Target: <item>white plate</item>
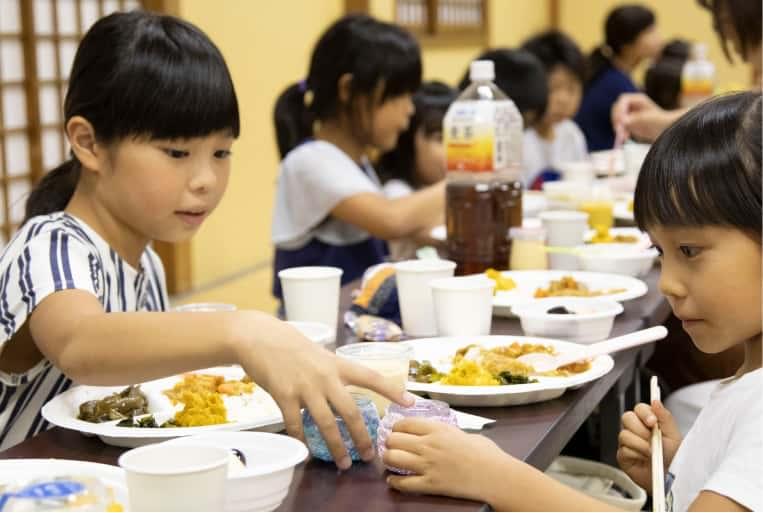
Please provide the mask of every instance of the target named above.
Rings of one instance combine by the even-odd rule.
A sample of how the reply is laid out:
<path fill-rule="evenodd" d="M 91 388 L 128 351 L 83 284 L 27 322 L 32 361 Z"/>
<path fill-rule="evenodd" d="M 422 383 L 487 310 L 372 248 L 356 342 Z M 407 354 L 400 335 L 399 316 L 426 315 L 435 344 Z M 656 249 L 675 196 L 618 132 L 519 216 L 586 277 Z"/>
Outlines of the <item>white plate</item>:
<path fill-rule="evenodd" d="M 426 384 L 409 381 L 406 386 L 409 391 L 426 393 L 433 399 L 441 400 L 453 406 L 493 407 L 526 404 L 550 400 L 561 396 L 567 388 L 575 387 L 602 377 L 610 371 L 614 364 L 613 359 L 607 355 L 596 357 L 592 362 L 591 368 L 585 372 L 567 377 L 537 377 L 538 383 L 498 386 L 459 386 L 435 384 Z M 584 346 L 559 340 L 533 337 L 513 336 L 461 336 L 453 337 L 422 339 L 406 341 L 413 349 L 413 358 L 419 361 L 427 360 L 436 368 L 441 371 L 449 370 L 451 358 L 458 349 L 470 344 L 478 344 L 487 348 L 511 344 L 513 342 L 551 345 L 560 353 L 573 350 L 579 350 Z"/>
<path fill-rule="evenodd" d="M 648 235 L 637 228 L 633 227 L 614 227 L 609 230 L 610 235 L 615 236 L 619 235 L 626 236 L 632 236 L 637 238 L 637 241 L 632 243 L 617 243 L 620 244 L 636 244 L 640 246 L 649 247 L 652 245 Z M 585 236 L 585 242 L 589 243 L 596 233 L 596 231 L 591 229 L 586 231 Z M 611 245 L 616 243 L 607 243 Z"/>
<path fill-rule="evenodd" d="M 98 436 L 104 443 L 122 447 L 136 447 L 169 439 L 212 431 L 238 431 L 252 429 L 277 432 L 283 428 L 283 419 L 280 410 L 271 396 L 260 387 L 256 387 L 253 393 L 237 397 L 223 396 L 230 423 L 198 427 L 154 428 L 116 427 L 117 421 L 98 423 L 86 422 L 77 418 L 80 404 L 85 401 L 103 398 L 126 387 L 107 387 L 77 386 L 52 399 L 42 408 L 42 414 L 46 420 L 58 426 Z M 162 392 L 173 387 L 183 377 L 175 376 L 141 384 L 141 389 L 148 399 L 150 413 L 159 414 L 157 421 L 161 418 L 169 418 L 173 416 L 173 407 L 169 399 Z M 237 366 L 199 370 L 193 372 L 220 375 L 228 379 L 241 379 L 245 372 Z"/>
<path fill-rule="evenodd" d="M 124 471 L 116 466 L 82 461 L 59 459 L 6 459 L 0 461 L 0 484 L 22 483 L 29 480 L 50 478 L 58 476 L 77 476 L 97 478 L 114 491 L 114 499 L 128 510 L 128 495 Z"/>
<path fill-rule="evenodd" d="M 618 201 L 614 203 L 613 213 L 614 219 L 629 221 L 634 222 L 634 215 L 633 211 L 628 209 L 628 205 L 629 201 Z"/>
<path fill-rule="evenodd" d="M 516 283 L 517 287 L 509 291 L 496 291 L 493 302 L 493 315 L 508 317 L 512 317 L 511 307 L 521 302 L 527 302 L 535 299 L 534 294 L 537 288 L 547 288 L 552 280 L 558 280 L 564 276 L 571 276 L 577 281 L 582 283 L 591 290 L 626 289 L 621 293 L 599 296 L 595 298 L 606 299 L 621 302 L 634 299 L 645 295 L 648 289 L 647 285 L 641 280 L 624 275 L 578 271 L 549 270 L 541 271 L 503 271 L 503 276 L 509 277 Z"/>
<path fill-rule="evenodd" d="M 435 240 L 443 241 L 447 241 L 447 231 L 445 225 L 440 225 L 431 229 L 430 233 L 430 237 Z M 539 218 L 535 217 L 524 217 L 522 224 L 523 228 L 539 228 L 543 226 Z"/>

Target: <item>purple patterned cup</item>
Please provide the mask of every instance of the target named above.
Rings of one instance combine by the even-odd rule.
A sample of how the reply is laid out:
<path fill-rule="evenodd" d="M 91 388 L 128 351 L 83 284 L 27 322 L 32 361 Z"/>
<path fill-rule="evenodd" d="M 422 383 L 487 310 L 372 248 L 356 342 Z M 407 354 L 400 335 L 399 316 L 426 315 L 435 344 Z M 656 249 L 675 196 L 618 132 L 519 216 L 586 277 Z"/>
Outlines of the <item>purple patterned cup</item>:
<path fill-rule="evenodd" d="M 417 397 L 413 406 L 409 407 L 404 407 L 392 402 L 388 407 L 378 429 L 377 445 L 379 457 L 382 458 L 387 449 L 386 442 L 389 435 L 392 431 L 393 427 L 397 422 L 406 418 L 424 418 L 441 422 L 452 425 L 457 425 L 456 415 L 447 404 L 441 401 L 429 400 Z M 393 467 L 387 465 L 386 468 L 391 471 L 400 474 L 408 475 L 414 473 L 410 471 Z"/>

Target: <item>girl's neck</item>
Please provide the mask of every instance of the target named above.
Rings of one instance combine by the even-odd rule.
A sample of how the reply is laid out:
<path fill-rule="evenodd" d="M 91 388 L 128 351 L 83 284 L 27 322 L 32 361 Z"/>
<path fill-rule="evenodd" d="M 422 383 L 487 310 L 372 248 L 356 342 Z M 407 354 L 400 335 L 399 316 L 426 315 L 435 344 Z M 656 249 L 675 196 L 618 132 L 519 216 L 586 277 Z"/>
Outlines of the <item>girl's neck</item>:
<path fill-rule="evenodd" d="M 361 142 L 352 133 L 341 121 L 335 120 L 321 122 L 320 128 L 315 134 L 316 139 L 328 142 L 336 146 L 350 157 L 354 161 L 359 164 L 361 163 L 365 154 L 365 145 Z"/>
<path fill-rule="evenodd" d="M 745 355 L 743 364 L 736 373 L 735 377 L 740 377 L 744 374 L 759 369 L 763 364 L 763 359 L 762 348 L 763 344 L 762 335 L 758 335 L 744 343 Z"/>
<path fill-rule="evenodd" d="M 554 136 L 554 127 L 553 123 L 545 121 L 541 121 L 534 127 L 539 136 L 543 139 L 547 141 L 552 141 Z"/>
<path fill-rule="evenodd" d="M 633 55 L 628 52 L 624 52 L 620 55 L 614 55 L 612 58 L 612 62 L 615 68 L 630 76 L 633 71 L 637 67 L 641 60 L 638 56 Z"/>
<path fill-rule="evenodd" d="M 106 241 L 109 246 L 125 261 L 135 269 L 140 270 L 140 259 L 150 240 L 114 216 L 104 205 L 100 204 L 92 193 L 83 191 L 83 185 L 81 181 L 64 211 L 82 220 L 102 238 Z"/>

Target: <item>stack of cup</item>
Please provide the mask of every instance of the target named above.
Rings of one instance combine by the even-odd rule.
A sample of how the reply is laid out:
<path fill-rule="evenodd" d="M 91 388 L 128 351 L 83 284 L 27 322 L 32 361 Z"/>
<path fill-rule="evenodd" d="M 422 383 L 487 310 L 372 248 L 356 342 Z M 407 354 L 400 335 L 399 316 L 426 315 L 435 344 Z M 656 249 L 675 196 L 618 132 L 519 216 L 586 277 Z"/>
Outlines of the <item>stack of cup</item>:
<path fill-rule="evenodd" d="M 339 317 L 340 279 L 343 272 L 341 268 L 315 266 L 313 267 L 296 267 L 282 270 L 278 274 L 282 287 L 286 317 L 287 321 L 308 322 L 317 322 L 330 327 L 331 332 L 326 343 L 334 343 L 336 339 L 336 329 Z"/>
<path fill-rule="evenodd" d="M 455 262 L 437 259 L 418 259 L 399 262 L 395 264 L 396 280 L 403 327 L 404 332 L 410 336 L 437 336 L 437 329 L 432 290 L 429 284 L 434 280 L 453 276 L 456 266 Z"/>
<path fill-rule="evenodd" d="M 574 252 L 575 247 L 583 244 L 588 226 L 588 214 L 584 212 L 560 210 L 540 213 L 540 219 L 547 233 L 547 242 L 548 246 L 567 248 Z M 550 253 L 548 258 L 550 269 L 567 270 L 577 270 L 579 266 L 578 257 L 574 254 L 566 254 Z"/>

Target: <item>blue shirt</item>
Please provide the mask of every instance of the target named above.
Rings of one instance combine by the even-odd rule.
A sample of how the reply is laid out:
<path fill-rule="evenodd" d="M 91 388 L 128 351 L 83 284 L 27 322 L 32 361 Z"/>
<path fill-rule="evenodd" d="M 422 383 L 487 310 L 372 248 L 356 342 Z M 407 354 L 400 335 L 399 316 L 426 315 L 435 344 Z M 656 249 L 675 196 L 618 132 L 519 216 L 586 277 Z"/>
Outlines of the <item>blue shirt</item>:
<path fill-rule="evenodd" d="M 574 120 L 583 132 L 586 138 L 587 146 L 589 151 L 610 150 L 614 145 L 615 136 L 611 121 L 611 108 L 621 94 L 638 91 L 630 77 L 615 67 L 610 66 L 600 73 L 587 87 L 584 93 L 580 108 Z"/>

